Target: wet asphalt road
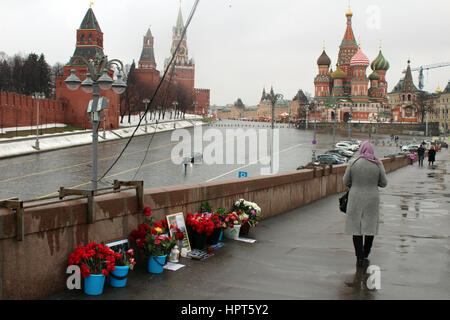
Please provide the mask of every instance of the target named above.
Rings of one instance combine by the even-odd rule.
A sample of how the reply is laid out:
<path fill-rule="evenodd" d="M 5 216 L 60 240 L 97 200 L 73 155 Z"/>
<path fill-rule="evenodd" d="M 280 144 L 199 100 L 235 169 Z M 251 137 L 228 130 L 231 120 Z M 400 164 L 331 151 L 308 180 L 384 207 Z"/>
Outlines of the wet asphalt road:
<path fill-rule="evenodd" d="M 224 239 L 224 247 L 214 251 L 215 255 L 203 261 L 181 259 L 185 267 L 175 272 L 166 270 L 162 275 L 147 274 L 145 263 L 138 264 L 130 275 L 126 288 L 112 288 L 106 285 L 102 296 L 85 296 L 81 290 L 66 291 L 51 295 L 47 299 L 83 299 L 87 300 L 104 299 L 132 300 L 137 299 L 197 300 L 222 299 L 244 301 L 266 299 L 272 300 L 309 299 L 361 299 L 365 300 L 386 299 L 450 299 L 450 213 L 449 174 L 450 170 L 449 151 L 445 149 L 438 153 L 435 168 L 412 166 L 405 167 L 388 174 L 388 186 L 381 190 L 381 221 L 379 233 L 375 238 L 370 258 L 370 265 L 379 266 L 381 287 L 377 290 L 370 290 L 367 286 L 368 275 L 365 269 L 357 268 L 351 236 L 344 235 L 345 216 L 338 212 L 338 195 L 331 196 L 278 216 L 263 220 L 258 227 L 251 230 L 249 237 L 256 239 L 256 243 L 252 244 Z"/>
<path fill-rule="evenodd" d="M 261 175 L 261 168 L 269 168 L 268 164 L 258 157 L 256 164 L 251 164 L 247 150 L 244 163 L 224 164 L 201 164 L 189 165 L 185 174 L 183 164 L 174 164 L 171 159 L 171 152 L 178 142 L 171 141 L 172 132 L 157 133 L 152 140 L 148 154 L 139 172 L 135 175 L 146 153 L 151 135 L 134 138 L 124 155 L 106 177 L 99 183 L 99 187 L 110 186 L 114 179 L 125 180 L 144 180 L 144 188 L 196 183 L 207 181 L 237 178 L 240 171 L 245 171 L 250 176 Z M 12 197 L 18 197 L 22 200 L 31 199 L 55 194 L 60 187 L 87 189 L 91 187 L 91 145 L 0 160 L 0 199 Z M 300 130 L 283 125 L 280 129 L 279 164 L 279 172 L 294 170 L 300 165 L 304 165 L 311 161 L 312 150 L 313 130 Z M 126 140 L 99 143 L 99 176 L 103 174 L 109 167 L 125 145 Z M 202 127 L 204 134 L 208 128 L 217 130 L 221 133 L 225 144 L 227 140 L 226 130 L 239 129 L 249 130 L 249 123 L 232 121 L 219 121 L 216 125 Z M 324 152 L 332 146 L 333 138 L 330 134 L 317 134 L 317 154 Z M 375 147 L 378 157 L 400 151 L 396 146 L 380 146 Z M 266 129 L 266 139 L 269 139 L 269 132 L 267 123 L 257 125 L 256 129 Z M 367 133 L 353 136 L 361 140 L 369 138 Z M 232 148 L 225 148 L 223 160 L 227 159 L 225 155 Z M 208 146 L 211 142 L 204 141 L 204 146 Z M 337 141 L 347 138 L 338 136 Z M 389 137 L 384 136 L 385 141 L 389 141 Z"/>

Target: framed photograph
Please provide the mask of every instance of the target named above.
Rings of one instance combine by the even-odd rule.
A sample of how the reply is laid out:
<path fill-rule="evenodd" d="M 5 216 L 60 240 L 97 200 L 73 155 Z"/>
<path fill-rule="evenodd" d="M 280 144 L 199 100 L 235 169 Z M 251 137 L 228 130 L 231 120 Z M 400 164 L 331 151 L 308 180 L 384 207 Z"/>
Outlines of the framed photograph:
<path fill-rule="evenodd" d="M 181 232 L 183 232 L 184 236 L 184 240 L 179 240 L 177 244 L 180 250 L 180 252 L 182 248 L 186 248 L 189 253 L 191 250 L 189 239 L 185 222 L 183 213 L 181 212 L 179 213 L 172 214 L 166 216 L 168 226 L 173 225 L 179 228 Z M 174 237 L 175 236 L 174 232 L 170 229 L 170 236 Z"/>
<path fill-rule="evenodd" d="M 129 242 L 127 238 L 123 239 L 120 239 L 112 241 L 110 241 L 104 244 L 107 246 L 115 252 L 124 255 L 125 253 L 129 248 Z"/>

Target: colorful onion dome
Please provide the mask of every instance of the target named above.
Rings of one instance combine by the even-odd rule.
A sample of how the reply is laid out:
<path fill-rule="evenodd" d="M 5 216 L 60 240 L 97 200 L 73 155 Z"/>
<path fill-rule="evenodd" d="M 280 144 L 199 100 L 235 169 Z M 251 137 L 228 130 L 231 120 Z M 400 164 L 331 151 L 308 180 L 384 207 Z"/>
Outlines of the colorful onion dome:
<path fill-rule="evenodd" d="M 369 76 L 369 80 L 380 80 L 380 78 L 379 74 L 375 71 L 373 71 Z"/>
<path fill-rule="evenodd" d="M 390 66 L 388 61 L 386 60 L 382 54 L 381 50 L 380 50 L 378 55 L 371 65 L 371 69 L 375 71 L 375 70 L 379 70 L 386 71 L 388 70 Z"/>
<path fill-rule="evenodd" d="M 362 52 L 360 46 L 356 54 L 351 58 L 350 62 L 350 66 L 366 66 L 366 67 L 370 65 L 370 62 L 366 55 Z"/>
<path fill-rule="evenodd" d="M 324 49 L 320 57 L 318 58 L 317 63 L 318 65 L 322 65 L 327 66 L 331 65 L 331 60 L 326 53 Z"/>
<path fill-rule="evenodd" d="M 345 79 L 347 75 L 346 74 L 340 67 L 338 64 L 335 72 L 331 73 L 331 77 L 334 79 Z"/>

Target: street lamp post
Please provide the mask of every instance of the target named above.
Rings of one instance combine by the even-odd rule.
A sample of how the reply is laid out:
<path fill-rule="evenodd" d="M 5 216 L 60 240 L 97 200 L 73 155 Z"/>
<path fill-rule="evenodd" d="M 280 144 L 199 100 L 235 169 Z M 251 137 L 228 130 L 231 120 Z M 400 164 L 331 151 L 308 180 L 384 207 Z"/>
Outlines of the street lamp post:
<path fill-rule="evenodd" d="M 305 130 L 308 130 L 309 114 L 309 104 L 306 104 L 306 117 Z"/>
<path fill-rule="evenodd" d="M 378 144 L 379 136 L 379 129 L 380 113 L 380 106 L 381 105 L 377 104 L 377 116 L 376 120 L 377 118 L 376 127 L 376 144 Z"/>
<path fill-rule="evenodd" d="M 271 159 L 270 163 L 271 167 L 271 172 L 273 175 L 273 159 L 274 153 L 273 155 L 274 147 L 274 125 L 275 109 L 275 105 L 278 99 L 283 99 L 283 95 L 281 94 L 274 94 L 273 87 L 271 87 L 271 90 L 269 94 L 267 94 L 266 98 L 271 102 L 272 108 L 271 113 L 272 111 L 271 126 Z"/>
<path fill-rule="evenodd" d="M 172 113 L 173 111 L 174 117 L 175 120 L 176 116 L 176 112 L 178 104 L 178 103 L 179 102 L 175 101 L 171 104 L 173 104 L 173 110 L 171 113 L 171 120 L 172 118 Z"/>
<path fill-rule="evenodd" d="M 317 104 L 319 104 L 315 101 L 313 101 L 314 113 L 314 134 L 313 141 L 312 158 L 312 163 L 314 163 L 316 158 L 316 147 L 317 143 L 316 136 L 316 132 L 317 126 L 316 128 L 317 120 Z"/>
<path fill-rule="evenodd" d="M 147 116 L 145 112 L 147 112 L 148 110 L 147 111 L 148 107 L 149 102 L 150 104 L 150 99 L 147 99 L 147 98 L 143 100 L 143 102 L 145 105 L 145 111 L 144 110 L 145 118 L 145 131 L 147 134 L 147 124 L 148 126 Z"/>
<path fill-rule="evenodd" d="M 37 121 L 36 136 L 35 145 L 33 146 L 32 147 L 37 150 L 40 150 L 39 139 L 39 106 L 40 100 L 45 98 L 45 95 L 42 93 L 34 93 L 33 96 L 37 101 Z"/>
<path fill-rule="evenodd" d="M 333 121 L 334 119 L 333 128 L 333 147 L 336 143 L 336 126 L 337 110 L 337 104 L 335 101 L 332 106 L 333 106 L 334 113 L 334 117 Z"/>
<path fill-rule="evenodd" d="M 351 138 L 351 129 L 352 115 L 353 109 L 353 105 L 351 102 L 350 107 L 350 112 L 348 122 L 348 134 L 350 140 Z"/>
<path fill-rule="evenodd" d="M 116 59 L 108 61 L 107 56 L 98 55 L 95 60 L 91 59 L 89 61 L 83 57 L 82 58 L 83 62 L 87 68 L 89 73 L 87 73 L 86 78 L 83 82 L 75 75 L 75 70 L 71 69 L 71 74 L 65 81 L 66 84 L 69 90 L 73 91 L 77 90 L 81 87 L 83 91 L 89 94 L 92 94 L 93 98 L 89 103 L 87 111 L 90 115 L 92 123 L 93 131 L 92 140 L 93 138 L 92 167 L 92 185 L 94 190 L 97 189 L 98 152 L 98 130 L 100 122 L 105 116 L 101 114 L 101 111 L 107 108 L 108 101 L 102 97 L 100 99 L 100 90 L 107 91 L 112 88 L 115 93 L 121 95 L 126 89 L 127 85 L 122 79 L 122 74 L 124 71 L 123 64 L 120 60 Z M 118 72 L 117 79 L 113 80 L 108 74 L 108 70 L 114 66 L 117 66 Z"/>

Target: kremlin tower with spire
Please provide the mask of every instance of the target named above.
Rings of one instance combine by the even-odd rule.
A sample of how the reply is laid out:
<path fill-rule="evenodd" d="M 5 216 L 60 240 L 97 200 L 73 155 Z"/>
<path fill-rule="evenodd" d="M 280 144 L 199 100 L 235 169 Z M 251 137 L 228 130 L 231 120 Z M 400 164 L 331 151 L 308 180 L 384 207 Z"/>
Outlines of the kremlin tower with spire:
<path fill-rule="evenodd" d="M 330 107 L 337 103 L 337 120 L 347 122 L 350 118 L 354 121 L 373 121 L 380 116 L 380 120 L 386 114 L 382 111 L 388 111 L 387 100 L 387 84 L 385 78 L 386 73 L 389 68 L 389 64 L 382 54 L 381 47 L 378 55 L 371 64 L 369 60 L 362 50 L 361 45 L 356 42 L 352 27 L 352 20 L 353 14 L 349 7 L 346 13 L 346 28 L 344 36 L 340 45 L 335 72 L 330 68 L 332 63 L 324 48 L 322 53 L 317 60 L 318 72 L 314 80 L 315 90 L 315 98 L 319 105 L 321 112 L 318 113 L 319 119 L 324 121 L 334 119 L 334 109 Z M 370 65 L 373 72 L 367 77 L 367 69 Z"/>

